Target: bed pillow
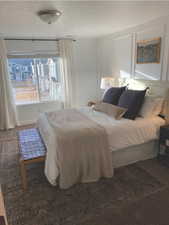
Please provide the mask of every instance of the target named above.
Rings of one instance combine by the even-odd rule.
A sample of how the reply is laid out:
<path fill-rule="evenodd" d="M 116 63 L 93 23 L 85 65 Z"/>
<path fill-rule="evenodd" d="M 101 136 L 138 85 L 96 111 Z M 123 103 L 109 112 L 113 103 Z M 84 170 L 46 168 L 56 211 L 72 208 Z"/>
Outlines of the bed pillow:
<path fill-rule="evenodd" d="M 116 119 L 120 119 L 124 114 L 127 110 L 128 109 L 124 108 L 114 105 L 107 103 L 102 102 L 100 103 L 96 103 L 93 107 L 94 110 L 96 111 L 103 112 L 112 117 Z"/>
<path fill-rule="evenodd" d="M 118 101 L 122 93 L 125 91 L 126 87 L 112 87 L 108 89 L 105 93 L 103 98 L 103 102 L 115 105 L 119 104 L 118 103 Z"/>
<path fill-rule="evenodd" d="M 162 107 L 164 102 L 164 98 L 160 97 L 152 96 L 145 96 L 143 104 L 140 111 L 139 115 L 145 118 L 153 116 L 158 116 L 162 110 Z"/>
<path fill-rule="evenodd" d="M 141 91 L 139 90 L 127 90 L 123 92 L 119 99 L 118 106 L 128 109 L 126 113 L 125 112 L 124 117 L 130 119 L 134 120 L 138 115 L 140 110 L 143 103 L 146 92 L 147 89 Z"/>

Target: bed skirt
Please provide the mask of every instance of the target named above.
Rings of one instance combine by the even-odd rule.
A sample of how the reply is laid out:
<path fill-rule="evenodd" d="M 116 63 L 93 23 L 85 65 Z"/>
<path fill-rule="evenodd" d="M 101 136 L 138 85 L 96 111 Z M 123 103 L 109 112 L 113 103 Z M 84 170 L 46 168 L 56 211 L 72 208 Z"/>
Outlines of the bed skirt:
<path fill-rule="evenodd" d="M 116 168 L 134 163 L 136 162 L 145 160 L 153 158 L 157 156 L 158 150 L 158 140 L 154 140 L 149 142 L 135 146 L 130 147 L 113 151 L 112 150 L 113 160 L 113 167 Z"/>

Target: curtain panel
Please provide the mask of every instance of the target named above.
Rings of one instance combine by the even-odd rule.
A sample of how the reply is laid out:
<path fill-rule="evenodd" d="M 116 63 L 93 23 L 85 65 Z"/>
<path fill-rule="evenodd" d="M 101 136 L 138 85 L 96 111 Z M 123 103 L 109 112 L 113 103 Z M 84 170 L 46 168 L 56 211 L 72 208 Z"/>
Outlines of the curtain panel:
<path fill-rule="evenodd" d="M 76 83 L 74 67 L 73 54 L 73 41 L 71 40 L 60 40 L 59 43 L 59 50 L 61 61 L 61 70 L 62 84 L 64 108 L 70 108 L 74 106 L 75 106 L 75 97 Z"/>
<path fill-rule="evenodd" d="M 16 108 L 13 95 L 11 81 L 10 83 L 8 68 L 7 53 L 6 49 L 5 42 L 4 40 L 0 38 L 0 129 L 3 130 L 14 128 L 17 124 Z"/>

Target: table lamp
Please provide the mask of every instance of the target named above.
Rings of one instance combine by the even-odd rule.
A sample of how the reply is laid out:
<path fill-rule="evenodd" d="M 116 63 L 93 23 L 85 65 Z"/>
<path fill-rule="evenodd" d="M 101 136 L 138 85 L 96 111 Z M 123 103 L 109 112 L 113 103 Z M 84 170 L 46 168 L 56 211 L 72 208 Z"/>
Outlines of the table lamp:
<path fill-rule="evenodd" d="M 100 88 L 104 90 L 106 90 L 113 86 L 114 80 L 114 78 L 110 77 L 103 77 L 101 80 Z"/>

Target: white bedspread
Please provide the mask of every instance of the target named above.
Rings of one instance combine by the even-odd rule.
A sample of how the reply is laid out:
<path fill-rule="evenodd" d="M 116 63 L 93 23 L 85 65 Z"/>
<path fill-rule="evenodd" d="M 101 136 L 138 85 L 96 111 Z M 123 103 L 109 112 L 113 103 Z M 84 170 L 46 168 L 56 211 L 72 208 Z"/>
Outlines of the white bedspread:
<path fill-rule="evenodd" d="M 104 127 L 108 135 L 109 149 L 113 151 L 124 148 L 145 143 L 152 140 L 157 139 L 160 126 L 164 125 L 165 121 L 159 117 L 154 117 L 145 119 L 141 118 L 137 118 L 135 121 L 127 119 L 116 120 L 110 117 L 103 113 L 94 111 L 90 107 L 85 107 L 85 108 L 78 109 L 88 117 L 99 124 Z M 49 181 L 52 185 L 56 185 L 56 179 L 59 175 L 58 161 L 57 160 L 56 150 L 58 147 L 56 142 L 56 138 L 54 129 L 49 124 L 47 119 L 46 114 L 42 114 L 38 121 L 38 126 L 39 130 L 47 148 L 48 162 L 45 166 L 45 173 Z"/>
<path fill-rule="evenodd" d="M 150 118 L 143 118 L 139 117 L 134 120 L 131 120 L 123 118 L 119 120 L 115 120 L 114 118 L 110 117 L 104 113 L 98 112 L 95 111 L 90 108 L 81 108 L 80 110 L 85 114 L 91 119 L 97 122 L 105 128 L 108 135 L 109 141 L 109 148 L 113 151 L 120 149 L 126 148 L 132 146 L 141 144 L 158 138 L 158 135 L 160 126 L 164 125 L 165 121 L 161 118 L 159 116 L 155 116 Z"/>

